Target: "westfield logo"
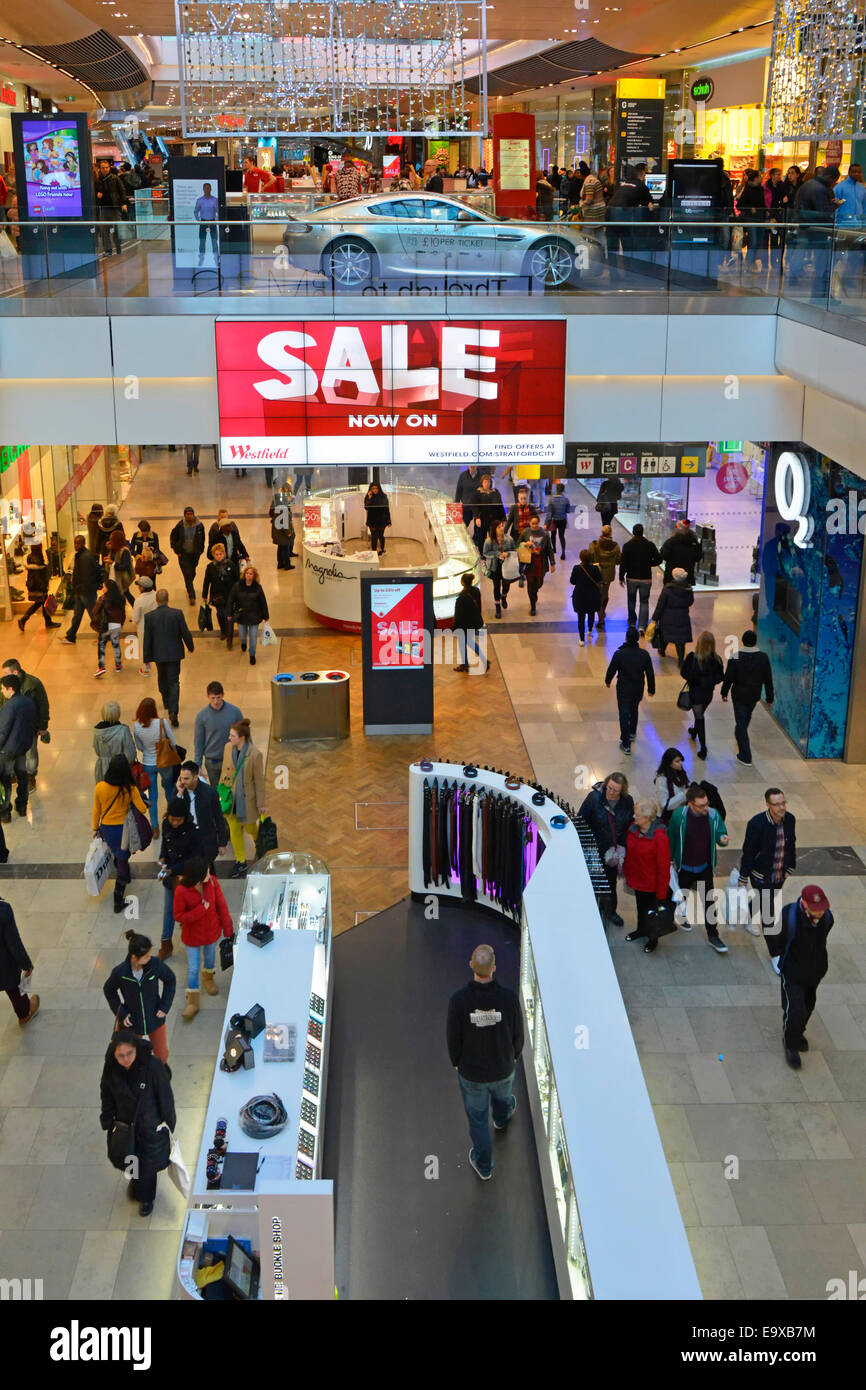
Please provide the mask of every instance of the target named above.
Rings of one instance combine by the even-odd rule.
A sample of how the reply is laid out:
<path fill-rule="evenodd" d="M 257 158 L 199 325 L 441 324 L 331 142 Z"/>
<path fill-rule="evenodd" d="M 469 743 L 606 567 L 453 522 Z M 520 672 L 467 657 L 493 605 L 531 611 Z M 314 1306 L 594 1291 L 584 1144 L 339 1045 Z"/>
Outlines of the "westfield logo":
<path fill-rule="evenodd" d="M 398 406 L 413 402 L 438 401 L 445 392 L 472 400 L 496 400 L 499 394 L 499 382 L 483 378 L 497 371 L 497 358 L 484 350 L 500 347 L 500 329 L 444 324 L 441 330 L 439 365 L 409 365 L 408 324 L 384 323 L 380 325 L 381 355 L 378 368 L 372 363 L 359 325 L 322 325 L 318 338 L 307 331 L 292 329 L 269 332 L 257 343 L 257 357 L 280 375 L 253 382 L 254 389 L 267 401 L 316 400 L 332 404 L 385 405 Z M 304 354 L 305 350 L 321 347 L 326 350 L 321 377 Z"/>

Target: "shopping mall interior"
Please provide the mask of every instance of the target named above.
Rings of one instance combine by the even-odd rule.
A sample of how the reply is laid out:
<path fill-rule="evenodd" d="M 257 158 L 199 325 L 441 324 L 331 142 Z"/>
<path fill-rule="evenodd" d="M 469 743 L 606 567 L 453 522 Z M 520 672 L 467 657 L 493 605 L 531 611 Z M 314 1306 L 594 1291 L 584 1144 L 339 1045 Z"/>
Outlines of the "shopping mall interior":
<path fill-rule="evenodd" d="M 843 18 L 831 0 L 507 6 L 475 0 L 266 0 L 257 3 L 77 0 L 37 7 L 6 0 L 0 51 L 0 983 L 0 1298 L 70 1304 L 79 1320 L 200 1301 L 529 1301 L 682 1305 L 684 1349 L 712 1303 L 753 1305 L 866 1297 L 866 245 L 864 0 Z"/>

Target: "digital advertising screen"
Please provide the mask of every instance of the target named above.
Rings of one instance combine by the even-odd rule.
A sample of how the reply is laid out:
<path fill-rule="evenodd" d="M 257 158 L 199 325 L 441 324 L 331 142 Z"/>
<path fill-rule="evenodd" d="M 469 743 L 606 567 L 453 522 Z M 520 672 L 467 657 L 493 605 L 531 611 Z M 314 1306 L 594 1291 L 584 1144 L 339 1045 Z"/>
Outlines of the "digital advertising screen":
<path fill-rule="evenodd" d="M 424 664 L 424 591 L 422 583 L 372 583 L 371 590 L 372 669 L 379 670 L 395 668 L 422 668 Z"/>
<path fill-rule="evenodd" d="M 220 320 L 215 323 L 221 466 L 344 466 L 349 457 L 354 464 L 559 464 L 563 460 L 566 327 L 563 319 L 446 321 L 432 320 L 335 322 L 331 320 L 279 321 Z"/>
<path fill-rule="evenodd" d="M 44 217 L 59 218 L 81 218 L 83 214 L 81 178 L 90 179 L 89 163 L 83 170 L 77 125 L 70 117 L 24 117 L 21 126 L 24 165 L 26 218 L 33 219 Z"/>

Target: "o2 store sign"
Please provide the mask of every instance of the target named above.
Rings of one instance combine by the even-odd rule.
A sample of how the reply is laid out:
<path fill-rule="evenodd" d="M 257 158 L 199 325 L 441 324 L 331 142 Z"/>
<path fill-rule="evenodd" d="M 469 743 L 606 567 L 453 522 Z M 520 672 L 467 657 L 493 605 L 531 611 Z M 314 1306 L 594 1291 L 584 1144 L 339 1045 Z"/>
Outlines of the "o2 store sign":
<path fill-rule="evenodd" d="M 776 508 L 783 521 L 797 524 L 791 538 L 798 548 L 811 547 L 814 522 L 808 514 L 811 494 L 810 473 L 807 461 L 800 455 L 791 451 L 784 451 L 778 456 L 775 469 L 774 486 Z"/>
<path fill-rule="evenodd" d="M 315 466 L 357 464 L 561 463 L 563 455 L 566 328 L 564 320 L 432 321 L 428 320 L 259 322 L 221 320 L 215 324 L 221 466 Z"/>

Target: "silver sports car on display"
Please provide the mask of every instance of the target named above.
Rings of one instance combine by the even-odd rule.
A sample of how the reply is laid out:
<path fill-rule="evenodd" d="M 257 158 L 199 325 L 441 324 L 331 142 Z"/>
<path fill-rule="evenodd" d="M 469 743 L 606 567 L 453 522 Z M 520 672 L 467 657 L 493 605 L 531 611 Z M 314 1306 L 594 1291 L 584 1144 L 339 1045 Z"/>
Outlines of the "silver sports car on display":
<path fill-rule="evenodd" d="M 326 277 L 335 291 L 357 291 L 388 276 L 492 278 L 529 281 L 535 289 L 565 288 L 599 273 L 604 261 L 600 240 L 570 225 L 500 219 L 473 209 L 456 198 L 423 192 L 398 192 L 354 198 L 305 215 L 288 223 L 281 237 L 290 265 Z"/>

